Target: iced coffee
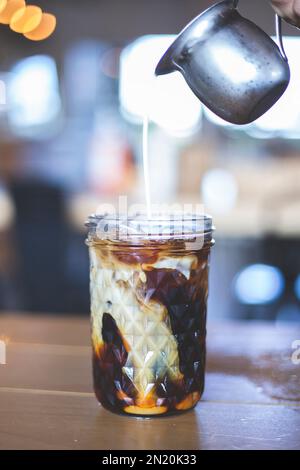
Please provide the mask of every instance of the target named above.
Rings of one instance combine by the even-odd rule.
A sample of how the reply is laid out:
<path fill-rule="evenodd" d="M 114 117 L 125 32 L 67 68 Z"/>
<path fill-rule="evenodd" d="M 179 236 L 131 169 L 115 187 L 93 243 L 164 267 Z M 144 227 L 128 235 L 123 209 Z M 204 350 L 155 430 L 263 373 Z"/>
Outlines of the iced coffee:
<path fill-rule="evenodd" d="M 94 387 L 97 398 L 104 407 L 114 412 L 142 416 L 164 415 L 183 412 L 195 406 L 201 397 L 204 387 L 206 320 L 208 285 L 209 254 L 212 243 L 212 220 L 206 216 L 172 220 L 157 220 L 153 223 L 137 217 L 131 220 L 113 219 L 108 216 L 91 216 L 88 222 L 89 232 L 87 241 L 90 252 L 91 317 Z"/>

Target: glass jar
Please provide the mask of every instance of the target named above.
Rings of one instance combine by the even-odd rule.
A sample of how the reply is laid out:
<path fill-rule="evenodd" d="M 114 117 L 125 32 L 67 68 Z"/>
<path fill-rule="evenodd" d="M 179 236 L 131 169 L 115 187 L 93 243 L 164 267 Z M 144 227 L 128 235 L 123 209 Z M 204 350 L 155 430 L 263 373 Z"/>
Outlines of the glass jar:
<path fill-rule="evenodd" d="M 206 323 L 209 259 L 213 230 L 211 217 L 205 216 L 189 216 L 159 217 L 148 220 L 140 215 L 131 218 L 98 215 L 90 217 L 87 223 L 89 230 L 87 240 L 90 256 L 91 323 L 92 337 L 94 389 L 98 400 L 106 408 L 114 412 L 142 416 L 166 415 L 173 413 L 180 413 L 194 407 L 201 397 L 204 387 Z"/>

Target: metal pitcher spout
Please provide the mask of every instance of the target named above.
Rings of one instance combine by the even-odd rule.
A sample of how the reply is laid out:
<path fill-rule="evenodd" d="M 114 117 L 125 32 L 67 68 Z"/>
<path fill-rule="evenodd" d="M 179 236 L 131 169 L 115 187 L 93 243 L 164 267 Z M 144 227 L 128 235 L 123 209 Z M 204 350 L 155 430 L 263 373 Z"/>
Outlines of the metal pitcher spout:
<path fill-rule="evenodd" d="M 155 70 L 155 74 L 156 76 L 165 75 L 176 71 L 177 69 L 176 65 L 173 61 L 171 55 L 167 54 L 165 54 L 161 59 L 157 65 Z"/>

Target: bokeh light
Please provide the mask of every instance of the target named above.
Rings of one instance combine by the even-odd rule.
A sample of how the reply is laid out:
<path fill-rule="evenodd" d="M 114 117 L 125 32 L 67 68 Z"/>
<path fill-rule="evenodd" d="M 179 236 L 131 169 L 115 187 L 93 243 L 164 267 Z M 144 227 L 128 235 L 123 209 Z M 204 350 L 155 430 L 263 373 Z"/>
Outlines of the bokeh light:
<path fill-rule="evenodd" d="M 40 41 L 48 38 L 54 31 L 56 27 L 56 18 L 54 15 L 47 13 L 43 13 L 41 8 L 39 6 L 31 5 L 27 6 L 25 0 L 0 0 L 0 23 L 9 25 L 11 30 L 17 33 L 23 34 L 28 39 L 35 41 Z"/>
<path fill-rule="evenodd" d="M 7 4 L 7 0 L 0 0 L 0 13 L 4 10 Z"/>
<path fill-rule="evenodd" d="M 241 303 L 252 305 L 264 305 L 275 301 L 280 297 L 283 292 L 285 284 L 284 278 L 280 270 L 273 266 L 262 264 L 254 264 L 245 268 L 239 273 L 234 281 L 234 291 L 236 296 Z"/>
<path fill-rule="evenodd" d="M 300 274 L 299 274 L 295 282 L 295 294 L 299 301 L 300 301 Z"/>
<path fill-rule="evenodd" d="M 202 106 L 187 85 L 179 72 L 156 78 L 154 72 L 158 61 L 174 39 L 174 35 L 154 35 L 141 37 L 125 48 L 121 54 L 120 71 L 120 96 L 121 108 L 126 118 L 135 122 L 141 122 L 145 114 L 149 115 L 150 119 L 171 135 L 187 135 L 198 129 L 201 122 L 202 112 Z"/>
<path fill-rule="evenodd" d="M 216 168 L 208 171 L 204 176 L 202 181 L 201 190 L 204 204 L 207 208 L 215 213 L 226 213 L 233 209 L 236 204 L 238 195 L 238 185 L 232 173 L 225 169 L 220 168 Z"/>
<path fill-rule="evenodd" d="M 12 71 L 12 77 L 9 84 L 9 97 L 10 101 L 9 120 L 15 131 L 21 133 L 36 132 L 36 126 L 46 126 L 58 117 L 61 107 L 57 71 L 55 62 L 51 57 L 43 55 L 37 55 L 24 59 L 17 64 Z"/>
<path fill-rule="evenodd" d="M 21 33 L 27 33 L 37 28 L 41 21 L 42 17 L 42 11 L 40 7 L 32 5 L 26 6 L 16 11 L 12 17 L 10 23 L 10 27 L 14 32 Z"/>
<path fill-rule="evenodd" d="M 39 24 L 35 30 L 34 28 L 34 30 L 24 34 L 25 37 L 33 41 L 39 41 L 47 39 L 54 31 L 56 27 L 56 18 L 54 15 L 47 13 L 42 13 L 42 18 Z"/>
<path fill-rule="evenodd" d="M 0 23 L 9 25 L 8 24 L 10 23 L 12 17 L 16 11 L 26 6 L 25 1 L 26 0 L 7 0 L 7 3 L 4 9 L 1 11 L 0 16 Z"/>

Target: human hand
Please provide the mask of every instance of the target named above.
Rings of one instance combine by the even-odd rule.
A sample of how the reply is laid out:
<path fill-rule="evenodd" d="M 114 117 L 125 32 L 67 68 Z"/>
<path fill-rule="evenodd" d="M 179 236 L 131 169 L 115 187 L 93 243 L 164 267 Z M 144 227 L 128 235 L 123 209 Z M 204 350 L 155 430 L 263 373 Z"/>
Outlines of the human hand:
<path fill-rule="evenodd" d="M 300 0 L 271 0 L 271 3 L 273 7 L 277 14 L 287 21 L 289 23 L 295 26 L 300 28 Z"/>

